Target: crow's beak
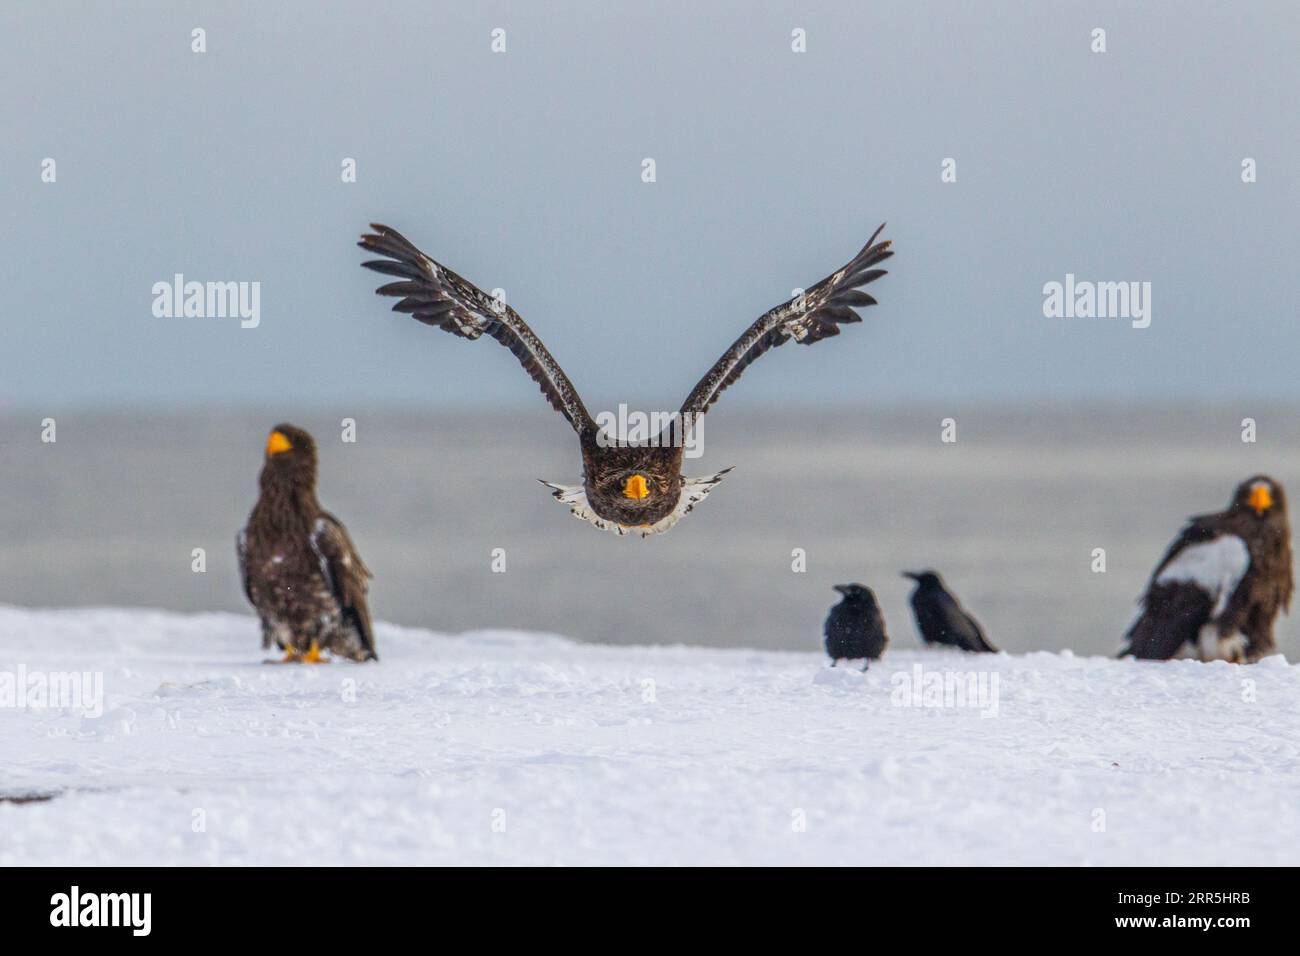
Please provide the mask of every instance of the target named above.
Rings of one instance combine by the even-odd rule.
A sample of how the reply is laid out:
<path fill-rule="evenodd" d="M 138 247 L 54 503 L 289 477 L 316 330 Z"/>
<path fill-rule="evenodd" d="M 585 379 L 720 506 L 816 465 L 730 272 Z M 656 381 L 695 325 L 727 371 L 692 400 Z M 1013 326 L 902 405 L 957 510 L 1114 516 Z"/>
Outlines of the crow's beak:
<path fill-rule="evenodd" d="M 833 589 L 847 596 L 849 585 L 834 585 Z"/>
<path fill-rule="evenodd" d="M 919 582 L 920 574 L 916 572 L 905 571 L 901 572 L 901 576 L 911 579 L 915 581 Z"/>

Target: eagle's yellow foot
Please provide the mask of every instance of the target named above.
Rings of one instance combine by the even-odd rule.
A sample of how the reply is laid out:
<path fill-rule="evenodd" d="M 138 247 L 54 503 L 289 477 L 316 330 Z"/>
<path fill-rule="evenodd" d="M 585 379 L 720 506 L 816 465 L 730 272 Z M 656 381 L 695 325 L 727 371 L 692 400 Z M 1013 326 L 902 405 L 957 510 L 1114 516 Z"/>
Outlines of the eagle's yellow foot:
<path fill-rule="evenodd" d="M 313 639 L 307 653 L 302 658 L 302 663 L 328 663 L 328 659 L 322 657 L 319 643 Z"/>
<path fill-rule="evenodd" d="M 299 657 L 295 649 L 291 645 L 285 646 L 285 656 L 281 659 L 280 663 L 289 663 L 298 661 Z"/>

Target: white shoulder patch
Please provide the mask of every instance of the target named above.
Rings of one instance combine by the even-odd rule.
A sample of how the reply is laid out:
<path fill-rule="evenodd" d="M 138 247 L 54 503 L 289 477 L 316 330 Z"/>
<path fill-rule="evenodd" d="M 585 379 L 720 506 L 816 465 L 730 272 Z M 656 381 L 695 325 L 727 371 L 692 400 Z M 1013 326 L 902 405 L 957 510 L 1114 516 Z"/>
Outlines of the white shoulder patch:
<path fill-rule="evenodd" d="M 334 590 L 334 583 L 327 558 L 319 544 L 320 537 L 326 530 L 326 521 L 322 518 L 318 518 L 315 523 L 311 534 L 309 538 L 309 542 L 317 558 L 322 574 L 330 589 Z"/>
<path fill-rule="evenodd" d="M 674 510 L 654 524 L 641 526 L 628 526 L 602 518 L 593 511 L 589 503 L 583 486 L 566 486 L 544 481 L 542 483 L 553 490 L 552 494 L 557 500 L 570 505 L 571 514 L 587 521 L 602 530 L 609 530 L 621 536 L 634 533 L 643 537 L 666 532 L 708 495 L 711 490 L 733 469 L 728 468 L 713 475 L 684 479 L 681 495 Z"/>
<path fill-rule="evenodd" d="M 1210 541 L 1192 545 L 1182 550 L 1157 576 L 1156 583 L 1184 582 L 1193 583 L 1205 591 L 1214 602 L 1210 617 L 1217 617 L 1222 611 L 1251 564 L 1249 552 L 1244 540 L 1235 535 L 1223 535 Z"/>

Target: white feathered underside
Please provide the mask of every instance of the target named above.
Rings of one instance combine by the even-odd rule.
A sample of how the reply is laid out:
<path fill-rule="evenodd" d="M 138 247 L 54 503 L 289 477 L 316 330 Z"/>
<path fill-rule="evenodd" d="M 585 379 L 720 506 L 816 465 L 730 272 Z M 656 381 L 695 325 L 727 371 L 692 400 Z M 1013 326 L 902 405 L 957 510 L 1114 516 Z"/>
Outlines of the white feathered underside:
<path fill-rule="evenodd" d="M 1160 572 L 1156 579 L 1157 584 L 1176 582 L 1192 583 L 1206 592 L 1214 603 L 1211 613 L 1213 619 L 1222 613 L 1250 565 L 1249 550 L 1244 541 L 1236 535 L 1226 534 L 1213 539 L 1184 548 Z"/>
<path fill-rule="evenodd" d="M 570 513 L 602 530 L 608 530 L 620 535 L 637 534 L 643 537 L 666 532 L 708 495 L 732 469 L 728 468 L 713 475 L 684 479 L 681 493 L 676 506 L 669 514 L 653 524 L 641 526 L 624 525 L 601 517 L 592 510 L 583 486 L 567 486 L 545 481 L 541 482 L 553 490 L 553 496 L 563 503 L 570 505 Z"/>

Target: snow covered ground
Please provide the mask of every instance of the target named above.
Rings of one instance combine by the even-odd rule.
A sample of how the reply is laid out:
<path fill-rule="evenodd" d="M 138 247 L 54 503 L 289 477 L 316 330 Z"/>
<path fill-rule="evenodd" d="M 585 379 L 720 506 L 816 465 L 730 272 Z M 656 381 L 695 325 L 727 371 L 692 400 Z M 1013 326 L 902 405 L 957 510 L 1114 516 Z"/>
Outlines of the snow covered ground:
<path fill-rule="evenodd" d="M 1158 664 L 1044 653 L 972 657 L 913 648 L 904 637 L 866 674 L 827 666 L 819 653 L 590 646 L 548 635 L 485 631 L 453 637 L 381 625 L 379 665 L 269 666 L 263 663 L 252 618 L 120 610 L 35 611 L 0 606 L 0 864 L 239 864 L 344 863 L 555 864 L 1275 864 L 1300 862 L 1300 668 L 1275 657 L 1250 667 L 1187 661 Z M 81 708 L 35 707 L 57 671 L 91 673 Z M 957 706 L 955 675 L 972 672 L 966 706 Z M 95 718 L 94 674 L 102 674 L 103 714 Z M 790 642 L 816 647 L 817 634 Z"/>

